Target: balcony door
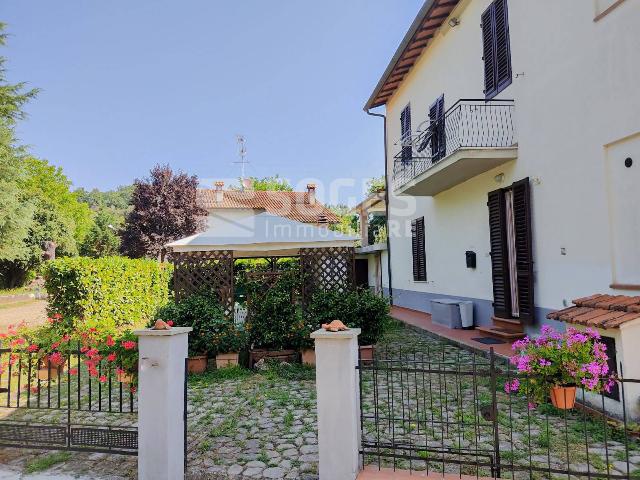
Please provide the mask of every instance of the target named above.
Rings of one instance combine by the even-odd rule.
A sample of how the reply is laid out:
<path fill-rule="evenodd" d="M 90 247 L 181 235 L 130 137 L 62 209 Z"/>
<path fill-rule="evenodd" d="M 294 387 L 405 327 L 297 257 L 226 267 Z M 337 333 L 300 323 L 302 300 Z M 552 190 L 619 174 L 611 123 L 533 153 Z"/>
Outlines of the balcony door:
<path fill-rule="evenodd" d="M 524 323 L 531 323 L 534 319 L 534 288 L 533 269 L 529 178 L 514 183 L 510 187 L 493 191 L 488 194 L 489 222 L 491 253 L 494 315 L 500 318 L 517 319 Z"/>

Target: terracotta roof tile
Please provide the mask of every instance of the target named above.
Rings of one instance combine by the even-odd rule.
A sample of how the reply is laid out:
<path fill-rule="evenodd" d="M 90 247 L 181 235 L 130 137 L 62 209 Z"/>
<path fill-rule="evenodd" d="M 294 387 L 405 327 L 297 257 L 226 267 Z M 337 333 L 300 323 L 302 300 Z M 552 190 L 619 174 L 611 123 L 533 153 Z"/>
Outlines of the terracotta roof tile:
<path fill-rule="evenodd" d="M 606 329 L 609 328 L 618 328 L 621 324 L 640 318 L 640 297 L 636 296 L 613 295 L 603 294 L 596 294 L 586 297 L 584 297 L 573 300 L 574 306 L 548 313 L 547 318 L 577 324 L 597 327 Z"/>
<path fill-rule="evenodd" d="M 261 210 L 297 221 L 305 223 L 336 223 L 340 220 L 333 212 L 317 200 L 312 205 L 309 201 L 309 192 L 261 191 L 246 191 L 224 190 L 222 202 L 216 202 L 216 192 L 212 189 L 198 189 L 198 200 L 205 209 L 252 209 Z"/>

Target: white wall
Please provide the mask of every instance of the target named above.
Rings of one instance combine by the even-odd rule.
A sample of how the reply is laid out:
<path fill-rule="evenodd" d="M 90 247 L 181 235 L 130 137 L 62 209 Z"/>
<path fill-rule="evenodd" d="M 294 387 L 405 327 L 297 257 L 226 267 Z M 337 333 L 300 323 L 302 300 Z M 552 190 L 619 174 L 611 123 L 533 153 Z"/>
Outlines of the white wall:
<path fill-rule="evenodd" d="M 217 225 L 224 222 L 233 222 L 247 217 L 256 215 L 263 212 L 265 210 L 241 209 L 210 209 L 207 219 L 207 228 L 212 228 Z"/>
<path fill-rule="evenodd" d="M 636 142 L 618 150 L 606 147 L 640 132 L 640 94 L 637 87 L 640 76 L 640 2 L 627 1 L 595 23 L 593 1 L 508 0 L 513 82 L 497 98 L 515 100 L 515 117 L 519 143 L 518 159 L 433 197 L 390 197 L 390 230 L 394 296 L 402 305 L 402 296 L 414 292 L 460 296 L 492 300 L 488 223 L 487 192 L 529 176 L 532 180 L 532 203 L 536 305 L 544 309 L 561 308 L 564 300 L 599 292 L 608 293 L 613 280 L 611 230 L 609 224 L 610 198 L 607 185 L 607 165 L 620 165 L 627 151 L 637 152 L 632 171 L 640 170 L 640 156 Z M 426 118 L 429 105 L 443 92 L 447 108 L 460 98 L 483 98 L 483 71 L 480 16 L 491 0 L 470 0 L 451 14 L 461 19 L 461 24 L 451 29 L 446 22 L 387 105 L 390 173 L 398 147 L 393 144 L 400 136 L 399 112 L 410 102 L 414 129 Z M 425 215 L 428 282 L 420 283 L 412 281 L 410 220 Z M 465 249 L 477 252 L 478 268 L 471 271 L 464 266 Z M 628 215 L 638 215 L 637 194 L 627 200 L 636 203 Z M 502 185 L 493 179 L 498 172 L 506 174 Z"/>

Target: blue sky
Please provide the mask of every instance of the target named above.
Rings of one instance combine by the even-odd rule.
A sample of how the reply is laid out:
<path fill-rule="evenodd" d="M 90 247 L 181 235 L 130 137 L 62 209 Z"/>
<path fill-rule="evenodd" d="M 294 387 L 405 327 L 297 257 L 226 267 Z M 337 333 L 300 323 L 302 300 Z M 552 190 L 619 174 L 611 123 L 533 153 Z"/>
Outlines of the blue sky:
<path fill-rule="evenodd" d="M 38 98 L 28 106 L 29 118 L 18 127 L 21 140 L 31 146 L 32 153 L 62 167 L 77 187 L 108 189 L 146 175 L 153 164 L 164 163 L 199 176 L 204 184 L 214 180 L 238 177 L 236 134 L 243 133 L 247 139 L 248 175 L 261 176 L 279 174 L 299 186 L 314 178 L 325 188 L 318 193 L 329 200 L 327 184 L 336 178 L 354 179 L 356 187 L 339 188 L 337 200 L 350 203 L 361 194 L 363 179 L 383 173 L 382 120 L 367 116 L 361 109 L 420 7 L 422 0 L 325 0 L 321 2 L 281 0 L 63 0 L 1 0 L 0 19 L 7 23 L 11 38 L 3 53 L 8 59 L 8 77 L 43 89 Z"/>

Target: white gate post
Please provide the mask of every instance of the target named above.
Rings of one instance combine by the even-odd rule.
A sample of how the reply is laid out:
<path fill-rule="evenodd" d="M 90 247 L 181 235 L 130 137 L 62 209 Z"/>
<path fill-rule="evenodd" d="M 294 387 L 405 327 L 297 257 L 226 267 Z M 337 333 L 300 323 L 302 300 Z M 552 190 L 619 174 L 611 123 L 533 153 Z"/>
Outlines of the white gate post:
<path fill-rule="evenodd" d="M 188 333 L 193 329 L 186 327 L 175 327 L 168 330 L 155 330 L 147 329 L 135 331 L 139 341 L 138 427 L 138 480 L 172 480 L 184 478 L 184 407 L 185 361 L 187 354 Z"/>
<path fill-rule="evenodd" d="M 315 341 L 319 463 L 319 480 L 355 480 L 358 474 L 361 466 L 359 451 L 361 435 L 360 419 L 359 373 L 356 368 L 358 361 L 358 337 L 360 329 L 354 329 L 331 333 L 321 329 L 310 334 Z"/>

